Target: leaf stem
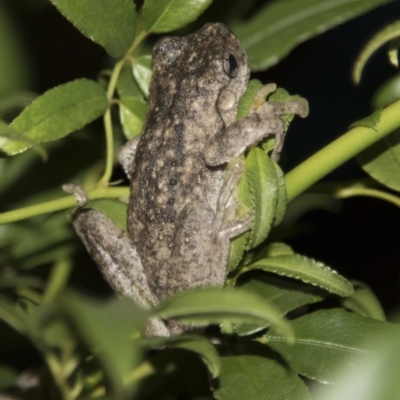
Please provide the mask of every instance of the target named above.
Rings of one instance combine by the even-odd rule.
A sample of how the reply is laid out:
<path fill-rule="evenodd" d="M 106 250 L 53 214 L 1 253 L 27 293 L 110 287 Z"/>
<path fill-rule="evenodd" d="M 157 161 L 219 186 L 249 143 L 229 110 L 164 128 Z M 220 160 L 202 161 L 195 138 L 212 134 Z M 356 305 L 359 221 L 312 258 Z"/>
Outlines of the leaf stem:
<path fill-rule="evenodd" d="M 352 129 L 313 155 L 291 171 L 285 176 L 288 197 L 288 201 L 292 200 L 307 189 L 341 165 L 355 156 L 370 146 L 388 135 L 396 129 L 400 127 L 400 100 L 385 108 L 381 113 L 380 121 L 376 130 L 367 127 L 359 126 Z"/>
<path fill-rule="evenodd" d="M 103 118 L 104 124 L 106 143 L 106 161 L 104 173 L 98 184 L 99 187 L 103 187 L 107 186 L 111 178 L 112 174 L 114 159 L 114 146 L 112 121 L 111 112 L 111 107 L 113 103 L 113 98 L 119 77 L 126 61 L 130 58 L 131 54 L 142 40 L 149 34 L 145 31 L 141 31 L 135 39 L 123 58 L 116 63 L 110 78 L 109 84 L 107 90 L 107 98 L 109 106 Z"/>
<path fill-rule="evenodd" d="M 72 196 L 67 196 L 54 200 L 6 212 L 0 214 L 0 225 L 9 223 L 57 211 L 61 211 L 77 205 L 75 197 L 71 195 Z M 93 199 L 105 197 L 110 198 L 114 198 L 127 197 L 129 194 L 129 187 L 123 186 L 125 187 L 106 187 L 108 188 L 100 187 L 92 190 L 88 192 L 89 198 Z"/>
<path fill-rule="evenodd" d="M 47 284 L 45 291 L 43 295 L 42 304 L 48 304 L 52 303 L 57 296 L 65 286 L 72 270 L 72 265 L 71 260 L 66 259 L 62 259 L 54 264 L 51 271 L 50 277 Z"/>
<path fill-rule="evenodd" d="M 363 187 L 356 186 L 354 187 L 348 187 L 339 189 L 334 192 L 335 197 L 341 199 L 357 196 L 363 196 L 377 198 L 388 202 L 400 208 L 400 198 L 394 195 L 380 190 Z"/>

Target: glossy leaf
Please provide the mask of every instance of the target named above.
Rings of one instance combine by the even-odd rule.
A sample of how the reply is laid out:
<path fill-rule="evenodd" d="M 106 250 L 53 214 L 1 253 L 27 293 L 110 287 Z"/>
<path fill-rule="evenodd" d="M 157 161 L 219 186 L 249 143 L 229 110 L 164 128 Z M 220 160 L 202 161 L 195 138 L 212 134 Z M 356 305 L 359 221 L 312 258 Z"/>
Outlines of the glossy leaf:
<path fill-rule="evenodd" d="M 87 79 L 79 79 L 49 90 L 30 104 L 10 125 L 11 128 L 22 134 L 28 139 L 36 143 L 40 143 L 59 139 L 74 131 L 78 130 L 103 114 L 108 106 L 105 90 L 95 82 Z M 0 138 L 0 151 L 6 154 L 12 155 L 22 152 L 33 146 L 24 141 L 12 140 L 4 138 Z"/>
<path fill-rule="evenodd" d="M 147 103 L 143 100 L 137 97 L 125 97 L 120 99 L 119 103 L 120 119 L 123 130 L 125 136 L 128 140 L 140 134 L 142 129 L 144 119 L 147 107 Z"/>
<path fill-rule="evenodd" d="M 150 55 L 145 55 L 137 58 L 133 60 L 132 67 L 132 73 L 134 77 L 136 82 L 144 95 L 147 99 L 149 91 L 149 86 L 152 74 L 152 60 Z"/>
<path fill-rule="evenodd" d="M 229 252 L 227 265 L 229 270 L 233 270 L 239 263 L 242 259 L 244 252 L 245 252 L 250 235 L 250 231 L 247 231 L 235 238 L 230 242 Z M 243 212 L 243 214 L 248 213 L 251 209 L 251 197 L 249 191 L 248 182 L 246 174 L 242 174 L 242 175 L 238 185 L 237 193 L 237 197 L 239 205 L 244 207 L 239 207 L 239 210 Z"/>
<path fill-rule="evenodd" d="M 249 57 L 249 61 L 253 70 L 263 70 L 277 63 L 284 57 L 298 44 L 325 31 L 345 22 L 378 6 L 389 2 L 391 0 L 358 0 L 348 1 L 326 0 L 288 0 L 282 1 L 276 0 L 269 3 L 252 19 L 233 27 Z"/>
<path fill-rule="evenodd" d="M 195 20 L 211 4 L 212 0 L 145 0 L 142 12 L 143 23 L 146 30 L 155 33 L 163 33 L 172 31 L 180 28 Z"/>
<path fill-rule="evenodd" d="M 111 199 L 96 199 L 90 201 L 86 203 L 82 206 L 84 208 L 93 209 L 98 211 L 105 215 L 115 222 L 121 229 L 127 231 L 127 204 L 117 200 Z"/>
<path fill-rule="evenodd" d="M 294 372 L 287 369 L 273 352 L 265 346 L 254 342 L 237 343 L 230 352 L 221 358 L 222 368 L 219 378 L 219 383 L 218 387 L 214 392 L 214 397 L 219 400 L 258 400 L 262 399 L 297 400 L 312 400 L 306 385 Z"/>
<path fill-rule="evenodd" d="M 70 293 L 62 299 L 63 308 L 76 327 L 79 333 L 87 345 L 98 358 L 111 382 L 114 394 L 121 398 L 121 393 L 128 392 L 133 388 L 125 388 L 123 380 L 140 363 L 141 351 L 138 341 L 133 339 L 143 327 L 145 319 L 144 312 L 140 310 L 128 299 L 115 299 L 106 302 L 95 301 L 77 294 Z"/>
<path fill-rule="evenodd" d="M 383 107 L 392 103 L 400 98 L 400 73 L 398 73 L 392 77 L 382 84 L 374 94 L 372 99 L 372 103 L 373 109 L 377 109 Z"/>
<path fill-rule="evenodd" d="M 120 100 L 124 97 L 136 97 L 141 99 L 143 98 L 143 94 L 135 80 L 133 76 L 131 66 L 127 66 L 122 69 L 117 82 L 117 90 Z"/>
<path fill-rule="evenodd" d="M 245 322 L 268 323 L 280 330 L 288 340 L 292 339 L 290 324 L 284 319 L 280 317 L 281 312 L 258 296 L 252 293 L 238 289 L 233 290 L 223 289 L 208 288 L 206 289 L 198 289 L 175 296 L 164 301 L 155 309 L 156 315 L 162 318 L 176 318 L 185 323 L 191 323 L 195 325 L 201 325 L 213 323 L 235 323 Z"/>
<path fill-rule="evenodd" d="M 258 260 L 248 266 L 253 269 L 261 269 L 265 271 L 274 273 L 303 281 L 303 282 L 312 284 L 337 295 L 344 297 L 350 296 L 354 290 L 350 282 L 338 273 L 322 263 L 295 253 L 294 255 L 284 255 Z"/>
<path fill-rule="evenodd" d="M 277 193 L 277 205 L 275 210 L 275 214 L 273 224 L 273 226 L 277 226 L 283 221 L 286 211 L 288 201 L 287 198 L 287 194 L 284 176 L 283 172 L 278 164 L 274 163 L 275 171 L 276 175 Z"/>
<path fill-rule="evenodd" d="M 380 335 L 395 331 L 400 334 L 399 328 L 394 325 L 347 312 L 342 309 L 331 309 L 318 311 L 292 321 L 292 325 L 295 333 L 295 340 L 293 345 L 289 345 L 283 341 L 284 339 L 272 331 L 266 335 L 268 345 L 281 354 L 292 370 L 309 378 L 326 383 L 335 383 L 335 371 L 339 368 L 350 367 L 359 355 L 372 351 L 374 340 Z"/>
<path fill-rule="evenodd" d="M 173 336 L 166 338 L 152 338 L 147 340 L 146 343 L 153 347 L 178 348 L 191 351 L 198 354 L 207 367 L 212 377 L 215 378 L 219 375 L 221 368 L 221 364 L 219 356 L 213 345 L 207 339 L 200 336 L 188 335 L 180 335 L 178 336 Z"/>
<path fill-rule="evenodd" d="M 256 294 L 265 300 L 265 302 L 275 305 L 281 312 L 281 316 L 285 315 L 289 312 L 305 305 L 315 303 L 323 300 L 324 296 L 322 291 L 314 287 L 298 282 L 264 273 L 252 274 L 252 277 L 239 287 Z M 239 335 L 247 335 L 255 333 L 263 329 L 267 328 L 270 324 L 258 324 L 244 323 L 236 326 L 234 331 Z"/>
<path fill-rule="evenodd" d="M 249 113 L 250 109 L 254 103 L 254 100 L 258 92 L 264 85 L 258 80 L 254 79 L 249 81 L 246 90 L 240 98 L 238 103 L 237 114 L 237 119 L 242 119 L 246 117 Z"/>
<path fill-rule="evenodd" d="M 342 300 L 341 303 L 343 307 L 360 315 L 382 321 L 385 321 L 386 319 L 382 306 L 376 296 L 369 287 L 365 284 L 361 282 L 357 281 L 352 281 L 355 288 L 355 293 L 351 296 Z"/>
<path fill-rule="evenodd" d="M 346 369 L 342 368 L 336 371 L 338 385 L 321 385 L 314 390 L 313 397 L 316 400 L 340 400 L 349 398 L 350 393 L 352 400 L 395 400 L 399 399 L 400 387 L 399 373 L 400 367 L 400 336 L 398 332 L 377 337 L 372 350 L 372 354 L 361 354 L 350 367 Z"/>
<path fill-rule="evenodd" d="M 400 191 L 400 131 L 398 129 L 386 137 L 368 148 L 357 156 L 357 158 L 364 170 L 373 178 L 384 185 L 396 191 Z"/>
<path fill-rule="evenodd" d="M 130 0 L 102 0 L 100 4 L 97 0 L 81 0 L 77 1 L 63 0 L 50 0 L 65 17 L 87 37 L 102 46 L 113 57 L 118 58 L 123 56 L 129 48 L 135 37 L 136 22 L 135 3 Z"/>
<path fill-rule="evenodd" d="M 366 44 L 361 52 L 357 58 L 356 62 L 353 69 L 353 81 L 358 84 L 361 78 L 362 71 L 366 63 L 373 53 L 382 46 L 388 42 L 396 38 L 400 37 L 400 21 L 397 21 L 387 26 L 379 32 Z"/>
<path fill-rule="evenodd" d="M 246 174 L 250 193 L 252 197 L 251 204 L 254 213 L 253 222 L 248 248 L 253 248 L 260 244 L 268 235 L 275 217 L 275 213 L 278 197 L 277 177 L 274 165 L 270 158 L 266 155 L 264 151 L 259 148 L 254 148 L 249 153 L 246 159 Z"/>

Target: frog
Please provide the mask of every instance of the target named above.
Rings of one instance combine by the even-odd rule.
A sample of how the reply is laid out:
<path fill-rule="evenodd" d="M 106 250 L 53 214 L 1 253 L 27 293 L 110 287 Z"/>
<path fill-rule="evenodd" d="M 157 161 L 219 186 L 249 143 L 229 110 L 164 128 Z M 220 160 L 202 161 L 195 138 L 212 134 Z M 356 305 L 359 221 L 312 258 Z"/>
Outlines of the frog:
<path fill-rule="evenodd" d="M 281 103 L 265 102 L 242 119 L 237 119 L 238 101 L 245 91 L 250 77 L 250 68 L 246 53 L 236 36 L 222 23 L 211 23 L 192 34 L 182 37 L 165 37 L 156 42 L 152 55 L 153 71 L 149 89 L 148 106 L 141 134 L 127 142 L 120 151 L 119 160 L 130 181 L 130 193 L 127 211 L 127 232 L 120 228 L 109 218 L 96 210 L 80 208 L 75 212 L 73 223 L 75 230 L 107 281 L 117 294 L 130 298 L 141 308 L 150 309 L 169 297 L 194 288 L 209 287 L 223 287 L 228 273 L 227 262 L 230 241 L 251 228 L 252 214 L 239 215 L 236 189 L 244 170 L 243 153 L 270 135 L 275 135 L 277 144 L 271 156 L 277 162 L 281 151 L 285 127 L 281 115 L 296 114 L 303 118 L 308 115 L 308 102 L 303 98 Z M 147 325 L 144 334 L 148 336 L 168 336 L 190 331 L 192 327 L 175 322 L 152 318 Z M 74 188 L 73 193 L 82 204 L 87 198 Z"/>

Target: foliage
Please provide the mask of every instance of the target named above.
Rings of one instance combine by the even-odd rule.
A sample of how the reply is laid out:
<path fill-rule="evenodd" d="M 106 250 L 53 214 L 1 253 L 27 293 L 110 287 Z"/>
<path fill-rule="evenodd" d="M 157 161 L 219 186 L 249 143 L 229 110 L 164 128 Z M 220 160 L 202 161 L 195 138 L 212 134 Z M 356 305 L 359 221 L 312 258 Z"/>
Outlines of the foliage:
<path fill-rule="evenodd" d="M 288 203 L 347 160 L 357 156 L 363 168 L 381 184 L 338 186 L 329 194 L 338 198 L 360 195 L 375 196 L 400 205 L 398 197 L 384 188 L 400 191 L 398 167 L 398 130 L 400 126 L 400 103 L 386 85 L 379 95 L 379 106 L 389 105 L 353 125 L 349 131 L 285 175 L 267 155 L 274 145 L 269 140 L 249 151 L 245 160 L 245 172 L 237 190 L 244 210 L 251 209 L 254 215 L 252 230 L 233 240 L 229 261 L 230 272 L 225 289 L 199 289 L 169 298 L 153 309 L 144 311 L 127 299 L 98 300 L 67 287 L 80 248 L 65 210 L 76 206 L 74 197 L 62 195 L 61 186 L 66 181 L 79 181 L 91 199 L 83 206 L 104 212 L 125 230 L 126 198 L 130 192 L 127 186 L 109 187 L 115 163 L 115 149 L 125 140 L 139 135 L 145 114 L 151 70 L 151 60 L 145 41 L 151 33 L 168 33 L 196 20 L 212 2 L 208 0 L 145 0 L 140 10 L 131 0 L 84 1 L 50 0 L 57 10 L 85 36 L 104 48 L 110 58 L 110 68 L 101 72 L 98 81 L 84 78 L 61 84 L 38 96 L 23 91 L 0 99 L 1 194 L 5 212 L 0 215 L 1 231 L 0 310 L 1 330 L 15 336 L 26 338 L 41 356 L 41 366 L 25 365 L 23 372 L 9 363 L 0 364 L 0 396 L 25 399 L 135 399 L 200 398 L 230 399 L 331 399 L 345 396 L 341 386 L 327 393 L 323 390 L 310 390 L 309 380 L 324 383 L 344 383 L 344 388 L 355 386 L 355 399 L 366 399 L 362 384 L 365 375 L 368 384 L 375 383 L 373 399 L 393 399 L 398 394 L 398 381 L 392 371 L 398 369 L 399 338 L 398 325 L 387 322 L 380 303 L 369 287 L 361 282 L 351 282 L 323 263 L 296 253 L 288 244 L 271 240 L 271 231 L 283 221 Z M 255 6 L 251 0 L 244 6 L 239 0 L 232 5 L 231 24 L 248 53 L 253 70 L 265 69 L 277 63 L 299 43 L 390 1 L 386 0 L 360 0 L 349 2 L 326 0 L 276 0 L 258 8 L 257 13 L 241 20 L 241 10 Z M 142 332 L 148 318 L 172 318 L 195 325 L 212 325 L 202 334 L 188 334 L 167 338 L 144 338 Z M 56 188 L 26 181 L 37 168 L 37 152 L 44 159 L 59 156 L 60 165 L 73 158 L 77 167 L 58 171 Z M 241 102 L 239 113 L 244 116 L 250 107 L 261 102 L 293 99 L 286 91 L 252 80 Z M 397 61 L 398 21 L 376 35 L 361 54 L 354 70 L 355 79 L 360 80 L 362 67 L 376 48 L 391 39 L 390 58 Z M 102 129 L 105 133 L 106 156 L 104 163 L 94 156 L 102 151 L 97 135 L 88 148 L 86 143 L 63 145 L 71 133 L 88 140 Z M 35 272 L 43 265 L 51 265 L 51 274 L 45 279 Z M 18 194 L 17 185 L 23 186 L 28 194 Z M 102 116 L 104 125 L 90 123 Z M 385 382 L 375 385 L 384 373 Z M 10 339 L 2 335 L 3 347 Z M 351 364 L 361 367 L 349 372 Z M 49 168 L 41 172 L 44 181 Z M 292 118 L 286 116 L 285 121 L 288 127 Z"/>

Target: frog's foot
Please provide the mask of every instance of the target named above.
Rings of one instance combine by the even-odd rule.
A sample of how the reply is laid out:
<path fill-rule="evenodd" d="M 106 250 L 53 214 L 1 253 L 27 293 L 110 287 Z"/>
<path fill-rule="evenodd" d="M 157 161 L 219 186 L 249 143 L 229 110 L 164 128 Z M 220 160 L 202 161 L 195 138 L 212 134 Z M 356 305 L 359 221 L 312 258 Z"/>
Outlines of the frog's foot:
<path fill-rule="evenodd" d="M 88 196 L 85 190 L 79 185 L 73 184 L 74 183 L 70 183 L 62 185 L 62 189 L 67 193 L 72 194 L 75 198 L 77 202 L 78 205 L 80 206 L 88 202 Z"/>
<path fill-rule="evenodd" d="M 254 112 L 263 115 L 271 114 L 271 109 L 273 109 L 273 114 L 281 116 L 281 115 L 296 114 L 302 118 L 306 118 L 309 113 L 309 107 L 308 102 L 305 98 L 300 98 L 295 100 L 287 101 L 281 103 L 273 102 L 266 102 Z"/>

